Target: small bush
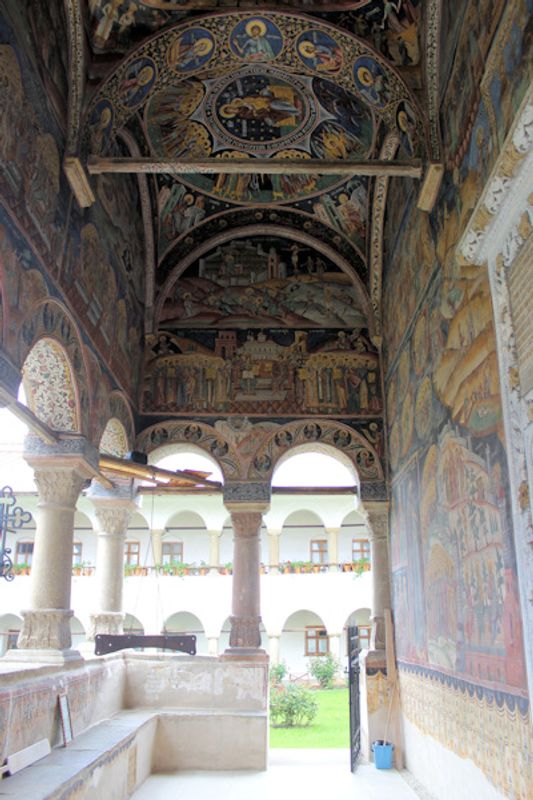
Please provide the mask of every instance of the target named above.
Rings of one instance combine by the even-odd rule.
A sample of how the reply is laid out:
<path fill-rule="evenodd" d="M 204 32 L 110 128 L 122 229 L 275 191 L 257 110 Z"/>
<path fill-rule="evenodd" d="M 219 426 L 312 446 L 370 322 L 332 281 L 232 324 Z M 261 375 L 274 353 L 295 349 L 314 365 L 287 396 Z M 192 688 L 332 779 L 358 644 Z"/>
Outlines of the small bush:
<path fill-rule="evenodd" d="M 269 675 L 271 685 L 275 687 L 279 687 L 287 674 L 288 670 L 286 663 L 283 661 L 279 663 L 274 665 L 270 668 Z"/>
<path fill-rule="evenodd" d="M 286 687 L 280 688 L 272 691 L 270 701 L 270 708 L 271 724 L 275 727 L 306 727 L 312 722 L 318 711 L 318 704 L 311 691 L 295 684 L 290 684 Z"/>
<path fill-rule="evenodd" d="M 333 688 L 333 680 L 339 668 L 339 664 L 336 658 L 330 653 L 321 657 L 314 658 L 310 660 L 310 671 L 313 676 L 319 683 L 322 689 L 329 689 Z"/>

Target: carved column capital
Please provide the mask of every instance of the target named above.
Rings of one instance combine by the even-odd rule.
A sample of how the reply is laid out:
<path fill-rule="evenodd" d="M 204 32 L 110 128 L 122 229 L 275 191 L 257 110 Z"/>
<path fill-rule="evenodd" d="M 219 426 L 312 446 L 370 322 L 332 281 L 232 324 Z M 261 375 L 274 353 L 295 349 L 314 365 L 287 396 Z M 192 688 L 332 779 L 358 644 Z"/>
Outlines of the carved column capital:
<path fill-rule="evenodd" d="M 364 509 L 366 513 L 366 518 L 369 530 L 369 535 L 371 540 L 379 540 L 388 538 L 389 522 L 389 503 L 366 503 Z"/>
<path fill-rule="evenodd" d="M 70 466 L 58 466 L 50 466 L 34 469 L 34 476 L 39 496 L 39 505 L 47 505 L 68 508 L 74 508 L 84 484 L 87 479 L 87 474 L 78 471 Z"/>
<path fill-rule="evenodd" d="M 135 507 L 132 503 L 127 501 L 113 505 L 108 500 L 103 503 L 92 501 L 95 508 L 96 515 L 101 527 L 100 532 L 105 534 L 118 535 L 126 535 L 127 530 L 132 513 Z"/>
<path fill-rule="evenodd" d="M 231 517 L 233 528 L 235 535 L 244 538 L 250 538 L 258 536 L 260 532 L 262 523 L 262 515 L 260 512 L 252 511 L 231 511 Z"/>

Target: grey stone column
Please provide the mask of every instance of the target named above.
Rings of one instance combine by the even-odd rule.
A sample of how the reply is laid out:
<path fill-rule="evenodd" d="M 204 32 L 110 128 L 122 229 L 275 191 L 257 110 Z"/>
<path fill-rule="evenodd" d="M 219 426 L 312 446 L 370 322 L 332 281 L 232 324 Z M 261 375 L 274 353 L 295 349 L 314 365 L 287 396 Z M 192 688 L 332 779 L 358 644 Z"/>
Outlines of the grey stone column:
<path fill-rule="evenodd" d="M 234 543 L 231 626 L 229 649 L 224 652 L 226 656 L 246 657 L 255 656 L 267 658 L 265 651 L 260 648 L 261 643 L 260 624 L 260 557 L 261 553 L 260 538 L 263 515 L 269 508 L 270 488 L 267 484 L 241 483 L 225 485 L 224 499 L 226 507 L 230 513 L 234 532 Z"/>
<path fill-rule="evenodd" d="M 365 503 L 365 509 L 367 513 L 371 553 L 372 597 L 372 611 L 371 615 L 372 627 L 370 645 L 370 650 L 385 650 L 385 633 L 384 610 L 391 607 L 391 591 L 388 535 L 389 527 L 389 510 L 388 503 Z"/>
<path fill-rule="evenodd" d="M 91 497 L 100 527 L 98 534 L 96 569 L 97 592 L 96 597 L 96 610 L 90 615 L 91 629 L 88 638 L 93 641 L 96 634 L 123 634 L 124 615 L 122 602 L 124 574 L 124 544 L 131 515 L 135 508 L 135 504 L 131 498 L 131 491 L 129 487 L 113 496 L 112 492 L 99 496 L 95 495 Z"/>
<path fill-rule="evenodd" d="M 210 574 L 218 574 L 220 565 L 220 539 L 222 534 L 222 530 L 208 530 L 209 540 L 209 558 Z"/>
<path fill-rule="evenodd" d="M 9 651 L 9 659 L 47 663 L 63 663 L 81 658 L 79 652 L 71 649 L 70 619 L 74 613 L 70 610 L 74 516 L 77 500 L 84 483 L 93 476 L 98 460 L 98 451 L 83 438 L 70 438 L 53 445 L 46 445 L 37 437 L 32 435 L 25 439 L 24 458 L 34 470 L 38 494 L 35 540 L 31 573 L 29 607 L 22 611 L 23 625 L 18 641 L 18 650 Z"/>
<path fill-rule="evenodd" d="M 328 552 L 329 572 L 336 572 L 339 570 L 338 561 L 338 539 L 340 531 L 340 527 L 327 527 L 325 529 L 328 541 Z"/>
<path fill-rule="evenodd" d="M 279 573 L 280 553 L 280 539 L 282 531 L 281 529 L 269 529 L 268 532 L 269 556 L 269 572 L 273 574 Z"/>

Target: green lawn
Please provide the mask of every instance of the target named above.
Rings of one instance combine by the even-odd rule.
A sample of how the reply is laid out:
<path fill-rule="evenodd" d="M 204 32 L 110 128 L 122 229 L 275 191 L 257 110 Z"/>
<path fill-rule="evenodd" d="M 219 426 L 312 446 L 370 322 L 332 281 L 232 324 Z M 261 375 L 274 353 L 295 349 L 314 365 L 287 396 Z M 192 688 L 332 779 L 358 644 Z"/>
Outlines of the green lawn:
<path fill-rule="evenodd" d="M 270 728 L 270 748 L 349 748 L 349 700 L 347 688 L 328 690 L 316 690 L 314 694 L 319 706 L 318 714 L 310 726 L 302 728 Z"/>

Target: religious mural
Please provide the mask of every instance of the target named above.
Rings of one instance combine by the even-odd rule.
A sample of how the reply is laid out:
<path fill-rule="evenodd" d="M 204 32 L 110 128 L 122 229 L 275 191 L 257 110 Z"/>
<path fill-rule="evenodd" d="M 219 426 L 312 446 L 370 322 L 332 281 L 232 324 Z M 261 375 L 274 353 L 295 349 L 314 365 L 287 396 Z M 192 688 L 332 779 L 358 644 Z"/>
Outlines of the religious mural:
<path fill-rule="evenodd" d="M 132 320 L 144 299 L 144 256 L 142 223 L 139 212 L 139 195 L 136 179 L 126 176 L 116 181 L 98 180 L 95 187 L 99 202 L 88 212 L 80 212 L 72 198 L 60 165 L 65 142 L 59 103 L 62 90 L 60 65 L 64 54 L 56 45 L 64 25 L 59 19 L 63 13 L 53 1 L 44 11 L 40 3 L 27 8 L 27 15 L 39 21 L 39 47 L 30 49 L 27 38 L 34 30 L 29 21 L 24 28 L 23 5 L 7 4 L 7 17 L 0 19 L 0 225 L 0 247 L 11 279 L 18 275 L 18 286 L 12 290 L 20 297 L 9 310 L 10 325 L 16 326 L 35 300 L 58 290 L 51 285 L 45 289 L 45 276 L 50 275 L 66 294 L 102 357 L 112 361 L 123 386 L 135 392 L 135 379 L 129 367 L 140 358 L 140 333 Z M 111 110 L 102 107 L 101 133 L 107 135 Z M 125 329 L 115 336 L 118 321 L 122 322 L 120 302 L 128 310 Z M 114 152 L 121 152 L 119 144 L 113 144 Z M 118 312 L 114 301 L 118 295 Z M 56 89 L 50 86 L 55 79 Z"/>
<path fill-rule="evenodd" d="M 392 3 L 381 0 L 336 0 L 332 3 L 325 0 L 275 0 L 269 5 L 280 10 L 314 13 L 354 34 L 372 42 L 377 51 L 397 66 L 413 66 L 419 62 L 420 0 L 398 0 Z M 227 9 L 228 3 L 223 0 L 151 0 L 89 0 L 89 30 L 93 49 L 97 52 L 115 51 L 123 52 L 131 47 L 132 42 L 158 30 L 166 25 L 179 22 L 200 8 L 206 12 Z M 283 46 L 282 34 L 273 22 L 255 18 L 241 22 L 233 31 L 231 39 L 232 50 L 238 57 L 266 61 L 276 58 Z M 325 71 L 334 71 L 342 57 L 338 48 L 328 35 L 320 33 L 315 36 L 302 38 L 298 46 L 298 54 L 305 60 L 315 61 Z"/>
<path fill-rule="evenodd" d="M 359 331 L 327 330 L 227 330 L 182 330 L 159 336 L 155 357 L 146 365 L 143 398 L 143 407 L 154 412 L 188 414 L 219 413 L 296 415 L 309 414 L 352 416 L 379 416 L 382 408 L 378 354 L 364 333 Z"/>
<path fill-rule="evenodd" d="M 351 280 L 328 258 L 311 248 L 280 237 L 257 236 L 253 238 L 234 239 L 202 257 L 180 277 L 167 297 L 159 317 L 160 326 L 195 327 L 208 325 L 231 327 L 237 325 L 262 328 L 266 326 L 284 328 L 297 327 L 336 328 L 340 326 L 355 329 L 365 327 L 366 313 L 356 296 Z"/>
<path fill-rule="evenodd" d="M 167 159 L 216 157 L 239 158 L 275 156 L 279 158 L 320 158 L 331 159 L 364 158 L 373 146 L 374 127 L 371 112 L 355 97 L 326 79 L 287 74 L 271 67 L 253 66 L 214 82 L 191 78 L 183 84 L 168 86 L 151 98 L 146 109 L 147 130 L 152 150 Z M 336 176 L 302 175 L 249 175 L 237 173 L 214 175 L 191 174 L 181 180 L 216 198 L 237 203 L 265 203 L 294 201 L 306 196 L 319 194 L 342 179 Z"/>
<path fill-rule="evenodd" d="M 518 588 L 492 302 L 486 269 L 460 264 L 456 254 L 457 243 L 481 192 L 510 121 L 522 98 L 530 64 L 517 76 L 527 28 L 527 6 L 531 4 L 518 0 L 505 8 L 497 41 L 490 40 L 502 12 L 502 3 L 482 4 L 493 24 L 480 25 L 480 4 L 469 3 L 456 32 L 458 43 L 442 109 L 448 123 L 444 141 L 449 161 L 435 212 L 426 218 L 413 210 L 417 199 L 407 186 L 397 187 L 397 204 L 388 210 L 386 232 L 391 266 L 386 276 L 384 298 L 386 357 L 386 397 L 392 477 L 392 532 L 391 551 L 396 643 L 407 719 L 461 756 L 472 758 L 494 784 L 509 797 L 527 798 L 532 790 L 520 754 L 530 724 Z M 515 85 L 506 106 L 495 114 L 495 89 L 505 79 Z M 484 745 L 488 729 L 496 731 L 491 746 L 496 762 L 505 749 L 506 769 L 495 767 Z M 453 724 L 455 706 L 478 720 L 458 731 Z M 398 295 L 407 280 L 411 288 L 405 303 L 398 305 Z M 464 83 L 466 64 L 473 66 Z M 461 101 L 453 100 L 461 84 Z"/>

